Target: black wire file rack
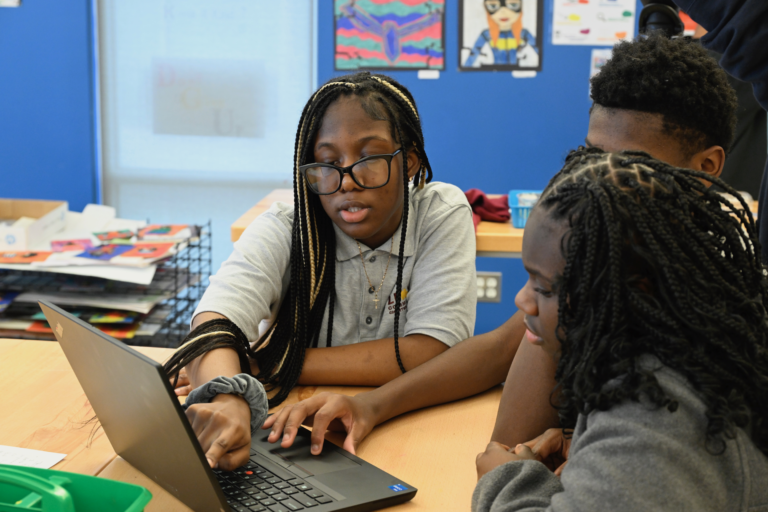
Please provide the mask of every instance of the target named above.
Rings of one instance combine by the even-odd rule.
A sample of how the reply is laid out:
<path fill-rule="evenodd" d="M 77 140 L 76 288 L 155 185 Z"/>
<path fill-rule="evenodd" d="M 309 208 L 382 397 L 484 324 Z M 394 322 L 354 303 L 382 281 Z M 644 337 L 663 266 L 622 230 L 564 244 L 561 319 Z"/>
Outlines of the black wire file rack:
<path fill-rule="evenodd" d="M 190 240 L 187 246 L 161 265 L 156 270 L 168 276 L 168 282 L 173 284 L 173 296 L 165 300 L 157 307 L 168 313 L 163 320 L 157 333 L 151 336 L 137 336 L 128 343 L 135 345 L 170 347 L 177 348 L 189 332 L 189 325 L 195 309 L 208 285 L 212 269 L 212 237 L 210 219 L 207 224 L 200 227 L 200 234 L 197 240 Z"/>
<path fill-rule="evenodd" d="M 177 348 L 189 331 L 189 325 L 192 315 L 208 284 L 212 269 L 212 237 L 210 219 L 206 224 L 198 227 L 198 235 L 181 243 L 180 248 L 172 257 L 159 263 L 152 281 L 149 285 L 134 284 L 95 277 L 35 271 L 0 269 L 0 292 L 49 294 L 51 301 L 66 310 L 77 311 L 81 319 L 88 321 L 90 314 L 98 312 L 98 308 L 83 308 L 78 302 L 98 294 L 103 297 L 143 297 L 155 304 L 148 313 L 140 316 L 141 326 L 132 338 L 122 340 L 129 345 Z M 0 319 L 28 318 L 40 311 L 36 302 L 14 301 L 6 311 L 0 314 Z M 54 339 L 53 335 L 21 333 L 15 337 Z M 0 328 L 0 337 L 5 334 Z"/>

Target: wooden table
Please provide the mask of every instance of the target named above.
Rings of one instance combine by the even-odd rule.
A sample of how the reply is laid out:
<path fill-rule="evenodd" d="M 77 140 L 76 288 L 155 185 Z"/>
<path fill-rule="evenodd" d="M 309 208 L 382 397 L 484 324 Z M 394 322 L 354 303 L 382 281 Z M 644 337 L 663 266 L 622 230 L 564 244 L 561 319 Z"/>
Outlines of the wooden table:
<path fill-rule="evenodd" d="M 523 229 L 513 228 L 510 222 L 501 223 L 481 221 L 476 232 L 477 256 L 492 257 L 520 258 L 522 247 Z M 238 240 L 247 226 L 256 218 L 267 210 L 273 203 L 278 201 L 293 204 L 293 189 L 275 189 L 244 214 L 231 225 L 231 238 L 233 242 Z"/>
<path fill-rule="evenodd" d="M 154 496 L 146 508 L 147 512 L 190 511 L 187 507 L 116 455 L 102 430 L 94 430 L 87 420 L 93 416 L 93 412 L 58 343 L 23 340 L 0 340 L 0 412 L 0 444 L 68 454 L 54 469 L 101 476 L 145 486 Z M 482 451 L 490 438 L 502 389 L 498 387 L 472 398 L 403 415 L 377 427 L 359 447 L 357 455 L 420 489 L 414 500 L 387 510 L 422 511 L 469 510 L 471 496 L 476 480 L 474 459 Z M 347 387 L 298 387 L 293 390 L 285 403 L 294 403 L 324 390 L 353 395 L 367 389 Z M 139 351 L 158 361 L 164 360 L 170 353 L 170 349 L 136 347 Z M 328 434 L 328 438 L 340 444 L 344 436 Z"/>

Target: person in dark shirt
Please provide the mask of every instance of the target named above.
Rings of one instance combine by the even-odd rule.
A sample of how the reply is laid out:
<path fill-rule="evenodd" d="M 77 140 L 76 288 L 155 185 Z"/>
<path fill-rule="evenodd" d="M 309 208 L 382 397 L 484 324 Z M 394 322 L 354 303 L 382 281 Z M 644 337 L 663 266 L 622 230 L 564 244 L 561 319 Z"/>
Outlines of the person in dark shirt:
<path fill-rule="evenodd" d="M 700 39 L 705 48 L 723 54 L 719 64 L 730 74 L 736 78 L 752 84 L 755 97 L 762 107 L 768 110 L 768 39 L 768 3 L 764 0 L 675 0 L 676 4 L 694 20 L 709 32 Z M 760 188 L 758 222 L 763 261 L 768 264 L 768 210 L 765 205 L 768 200 L 768 178 L 764 172 Z"/>
<path fill-rule="evenodd" d="M 738 99 L 737 122 L 733 146 L 726 159 L 721 179 L 739 191 L 746 191 L 756 199 L 759 195 L 761 179 L 768 152 L 768 123 L 766 112 L 755 99 L 751 85 L 729 76 L 729 82 L 733 88 Z M 714 58 L 719 59 L 718 53 L 710 52 Z"/>
<path fill-rule="evenodd" d="M 728 75 L 728 82 L 734 90 L 738 99 L 737 122 L 733 144 L 727 158 L 720 178 L 737 190 L 747 192 L 755 198 L 759 195 L 761 178 L 768 153 L 768 116 L 755 98 L 751 84 L 742 81 Z M 699 39 L 707 33 L 699 24 L 692 38 Z M 716 52 L 708 50 L 709 55 L 719 62 L 721 55 Z"/>

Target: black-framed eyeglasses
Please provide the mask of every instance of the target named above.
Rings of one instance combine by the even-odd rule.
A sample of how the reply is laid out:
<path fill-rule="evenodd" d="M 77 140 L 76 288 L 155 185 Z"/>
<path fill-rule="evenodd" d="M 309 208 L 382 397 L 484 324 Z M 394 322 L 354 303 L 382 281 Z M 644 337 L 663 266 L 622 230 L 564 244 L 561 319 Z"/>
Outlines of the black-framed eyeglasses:
<path fill-rule="evenodd" d="M 402 148 L 391 154 L 372 155 L 361 159 L 349 166 L 343 168 L 324 163 L 312 163 L 300 166 L 299 171 L 305 179 L 310 190 L 314 193 L 320 195 L 331 195 L 340 189 L 344 174 L 350 174 L 354 182 L 359 186 L 366 189 L 373 189 L 383 187 L 389 182 L 391 170 L 391 160 L 401 152 Z"/>
<path fill-rule="evenodd" d="M 486 9 L 488 13 L 493 14 L 498 11 L 502 7 L 506 7 L 515 12 L 520 12 L 522 9 L 522 0 L 486 0 L 484 3 Z"/>

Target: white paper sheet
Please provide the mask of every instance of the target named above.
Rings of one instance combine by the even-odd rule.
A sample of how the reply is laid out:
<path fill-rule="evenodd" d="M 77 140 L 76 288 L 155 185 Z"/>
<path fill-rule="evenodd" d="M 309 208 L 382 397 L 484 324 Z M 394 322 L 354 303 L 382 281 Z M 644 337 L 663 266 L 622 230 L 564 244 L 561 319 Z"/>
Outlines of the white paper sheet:
<path fill-rule="evenodd" d="M 28 249 L 32 250 L 51 251 L 50 242 L 54 240 L 86 239 L 90 239 L 94 246 L 102 243 L 92 233 L 97 232 L 112 231 L 128 229 L 134 231 L 146 226 L 146 221 L 115 218 L 115 209 L 111 207 L 100 205 L 88 204 L 82 213 L 68 211 L 66 215 L 66 224 L 64 230 L 57 233 L 49 239 L 43 240 Z"/>
<path fill-rule="evenodd" d="M 23 331 L 29 328 L 33 323 L 33 321 L 24 320 L 6 319 L 0 319 L 0 329 L 17 330 L 21 330 Z"/>
<path fill-rule="evenodd" d="M 153 336 L 159 331 L 162 326 L 162 324 L 142 323 L 134 334 L 136 336 Z"/>
<path fill-rule="evenodd" d="M 0 269 L 23 270 L 30 270 L 38 272 L 48 272 L 96 277 L 118 281 L 145 285 L 149 285 L 152 281 L 156 270 L 156 266 L 152 265 L 148 267 L 126 267 L 105 265 L 77 267 L 73 266 L 67 267 L 34 267 L 28 264 L 0 264 Z"/>
<path fill-rule="evenodd" d="M 567 45 L 612 46 L 621 40 L 630 41 L 634 39 L 636 0 L 554 0 L 553 19 L 552 43 L 556 45 Z"/>
<path fill-rule="evenodd" d="M 99 245 L 100 241 L 92 234 L 96 232 L 128 229 L 135 231 L 146 226 L 146 222 L 127 219 L 120 219 L 115 217 L 115 209 L 108 206 L 88 204 L 82 213 L 68 211 L 66 215 L 66 225 L 64 230 L 30 248 L 30 250 L 51 251 L 50 240 L 90 239 L 94 246 Z M 52 267 L 61 256 L 53 254 L 49 265 L 47 260 L 43 265 L 17 264 L 0 264 L 0 269 L 25 270 L 89 276 L 143 285 L 148 285 L 152 282 L 156 269 L 155 265 L 144 267 L 124 267 L 106 264 L 100 264 L 91 260 L 84 261 L 82 266 L 66 266 Z M 182 250 L 183 246 L 179 246 L 178 250 Z"/>
<path fill-rule="evenodd" d="M 171 296 L 170 294 L 140 295 L 124 295 L 92 293 L 87 295 L 61 292 L 37 293 L 28 292 L 18 295 L 13 302 L 32 303 L 40 301 L 47 301 L 57 305 L 93 307 L 131 311 L 143 314 L 149 313 L 155 305 Z"/>
<path fill-rule="evenodd" d="M 66 454 L 62 454 L 22 448 L 0 445 L 0 464 L 21 466 L 48 469 L 55 465 L 66 457 Z"/>

